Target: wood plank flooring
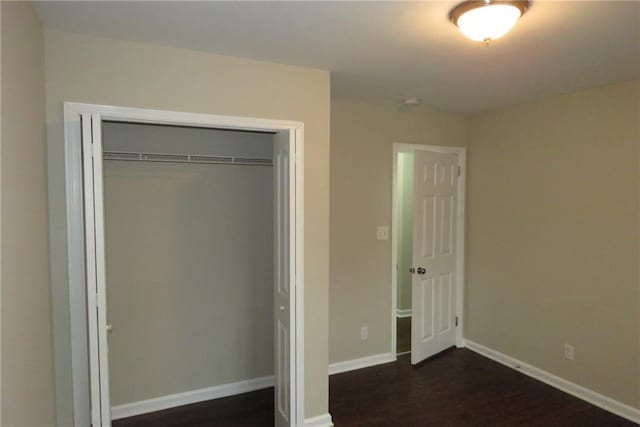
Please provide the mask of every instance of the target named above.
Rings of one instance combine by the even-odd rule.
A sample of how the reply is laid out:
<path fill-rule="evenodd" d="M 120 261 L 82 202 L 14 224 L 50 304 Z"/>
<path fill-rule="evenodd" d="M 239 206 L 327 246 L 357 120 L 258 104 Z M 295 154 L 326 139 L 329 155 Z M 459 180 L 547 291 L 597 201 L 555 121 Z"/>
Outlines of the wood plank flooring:
<path fill-rule="evenodd" d="M 617 427 L 636 425 L 465 349 L 454 349 L 442 353 L 416 368 L 411 367 L 408 356 L 401 356 L 397 362 L 331 376 L 329 406 L 335 425 L 339 427 L 399 426 L 403 427 L 424 426 L 444 426 L 503 427 L 509 426 L 556 427 Z M 198 427 L 261 427 L 273 425 L 273 389 L 264 390 L 115 421 L 114 427 L 189 426 Z"/>
<path fill-rule="evenodd" d="M 169 409 L 118 420 L 112 422 L 112 427 L 245 427 L 274 426 L 274 406 L 273 387 L 252 392 Z"/>
<path fill-rule="evenodd" d="M 442 353 L 416 368 L 410 366 L 409 355 L 401 356 L 397 362 L 375 367 L 332 376 L 330 380 L 330 410 L 336 426 L 488 426 L 494 427 L 509 426 L 569 426 L 573 427 L 600 426 L 636 426 L 634 424 L 504 366 L 464 349 L 454 349 Z"/>

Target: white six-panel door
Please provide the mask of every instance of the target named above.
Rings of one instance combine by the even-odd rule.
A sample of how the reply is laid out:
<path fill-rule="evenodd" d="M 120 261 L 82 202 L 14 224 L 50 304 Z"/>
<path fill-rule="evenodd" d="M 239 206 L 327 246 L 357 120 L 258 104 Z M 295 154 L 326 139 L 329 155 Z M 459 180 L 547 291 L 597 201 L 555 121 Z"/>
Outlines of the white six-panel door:
<path fill-rule="evenodd" d="M 294 237 L 291 232 L 291 222 L 295 217 L 295 208 L 290 202 L 290 194 L 295 192 L 295 188 L 291 188 L 290 174 L 295 166 L 290 151 L 290 135 L 288 131 L 275 134 L 273 159 L 274 169 L 274 205 L 275 209 L 274 216 L 274 277 L 274 329 L 275 343 L 274 347 L 275 375 L 274 405 L 275 413 L 275 427 L 295 426 L 295 421 L 292 417 L 291 410 L 294 405 L 291 387 L 294 382 L 294 378 L 291 363 L 295 358 L 295 348 L 292 344 L 292 327 L 295 323 L 293 319 L 294 314 L 291 309 L 295 290 L 291 285 L 296 282 L 292 279 L 295 269 L 295 263 L 291 258 L 290 248 L 295 246 Z"/>
<path fill-rule="evenodd" d="M 456 270 L 457 264 L 456 229 L 458 189 L 458 155 L 420 150 L 416 150 L 414 164 L 413 216 L 412 315 L 411 359 L 412 364 L 416 364 L 433 355 L 456 344 Z"/>

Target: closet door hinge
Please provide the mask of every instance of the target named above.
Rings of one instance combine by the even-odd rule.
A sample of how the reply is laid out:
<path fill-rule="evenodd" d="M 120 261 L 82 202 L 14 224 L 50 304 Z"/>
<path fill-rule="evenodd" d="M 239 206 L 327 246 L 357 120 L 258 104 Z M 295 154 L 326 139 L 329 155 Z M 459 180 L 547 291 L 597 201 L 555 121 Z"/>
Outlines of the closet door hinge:
<path fill-rule="evenodd" d="M 455 318 L 455 326 L 458 327 L 459 321 L 459 319 L 457 315 Z"/>
<path fill-rule="evenodd" d="M 457 173 L 459 178 L 461 175 L 461 166 L 458 166 L 457 169 Z"/>

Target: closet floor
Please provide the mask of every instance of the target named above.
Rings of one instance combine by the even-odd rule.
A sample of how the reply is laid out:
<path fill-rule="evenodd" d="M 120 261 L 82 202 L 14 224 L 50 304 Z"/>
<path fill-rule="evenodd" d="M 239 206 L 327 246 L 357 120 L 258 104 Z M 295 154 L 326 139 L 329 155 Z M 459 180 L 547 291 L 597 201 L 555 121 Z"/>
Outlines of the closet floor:
<path fill-rule="evenodd" d="M 472 427 L 480 426 L 503 427 L 527 426 L 594 427 L 629 427 L 637 425 L 465 349 L 451 349 L 416 367 L 410 366 L 409 355 L 401 356 L 397 362 L 330 376 L 329 408 L 336 427 L 394 426 L 403 427 L 427 426 Z M 273 388 L 115 421 L 114 427 L 190 426 L 261 427 L 273 425 Z"/>
<path fill-rule="evenodd" d="M 203 402 L 113 421 L 113 427 L 205 427 L 268 427 L 274 425 L 274 392 L 273 387 L 252 392 Z"/>

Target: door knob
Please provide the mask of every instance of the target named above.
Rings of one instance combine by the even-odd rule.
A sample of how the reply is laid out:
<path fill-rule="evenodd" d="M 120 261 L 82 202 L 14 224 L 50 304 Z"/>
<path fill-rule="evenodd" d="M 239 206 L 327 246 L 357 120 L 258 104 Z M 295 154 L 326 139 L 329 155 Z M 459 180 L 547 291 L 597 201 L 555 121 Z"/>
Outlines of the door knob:
<path fill-rule="evenodd" d="M 422 267 L 418 267 L 417 269 L 417 273 L 421 275 L 425 274 L 426 273 L 426 269 Z"/>
<path fill-rule="evenodd" d="M 107 324 L 106 328 L 107 332 L 111 333 L 113 329 L 112 326 L 112 324 L 108 323 L 110 324 Z"/>
<path fill-rule="evenodd" d="M 284 311 L 285 309 L 285 307 L 283 306 L 281 306 L 279 307 L 280 311 Z"/>

